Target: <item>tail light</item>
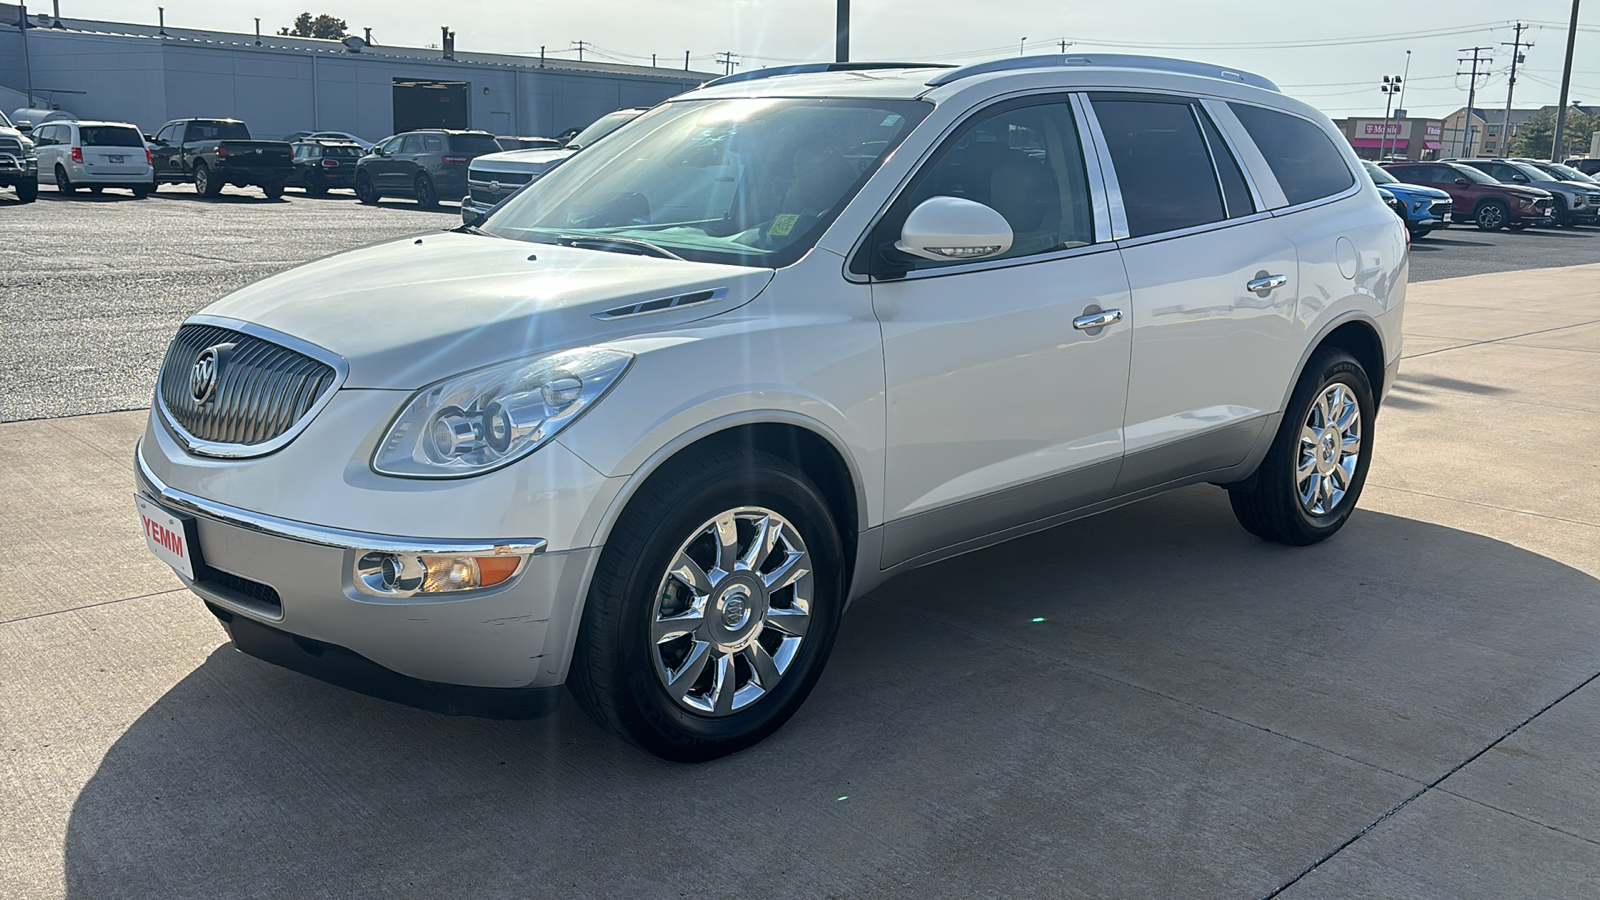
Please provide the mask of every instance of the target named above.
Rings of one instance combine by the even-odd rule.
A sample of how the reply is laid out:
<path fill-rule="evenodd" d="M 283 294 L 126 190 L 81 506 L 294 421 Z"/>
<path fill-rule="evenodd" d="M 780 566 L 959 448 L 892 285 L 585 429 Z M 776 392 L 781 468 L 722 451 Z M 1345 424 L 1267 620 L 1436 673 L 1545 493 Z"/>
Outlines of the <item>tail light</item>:
<path fill-rule="evenodd" d="M 147 164 L 153 165 L 153 153 L 150 148 L 147 147 L 146 150 Z"/>
<path fill-rule="evenodd" d="M 443 157 L 443 164 L 451 166 L 456 166 L 467 165 L 470 161 L 470 157 L 464 156 L 457 156 L 447 155 Z"/>
<path fill-rule="evenodd" d="M 227 147 L 219 145 L 217 148 L 216 154 L 218 159 L 225 159 L 228 155 Z"/>
<path fill-rule="evenodd" d="M 80 147 L 71 147 L 71 158 L 74 163 L 83 163 L 84 159 L 82 151 Z"/>
<path fill-rule="evenodd" d="M 325 159 L 320 162 L 323 167 L 336 167 L 340 165 L 340 161 L 333 159 Z"/>

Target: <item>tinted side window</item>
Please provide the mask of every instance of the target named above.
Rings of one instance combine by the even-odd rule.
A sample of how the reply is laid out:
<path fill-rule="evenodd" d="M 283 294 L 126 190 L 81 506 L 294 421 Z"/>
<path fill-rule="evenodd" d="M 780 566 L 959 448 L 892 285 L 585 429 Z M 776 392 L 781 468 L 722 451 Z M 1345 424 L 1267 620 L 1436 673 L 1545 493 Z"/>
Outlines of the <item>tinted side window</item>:
<path fill-rule="evenodd" d="M 134 129 L 125 127 L 105 126 L 84 126 L 80 128 L 81 146 L 99 146 L 142 147 L 143 143 L 140 134 Z"/>
<path fill-rule="evenodd" d="M 405 136 L 399 152 L 406 154 L 418 154 L 422 152 L 422 135 L 411 134 Z"/>
<path fill-rule="evenodd" d="M 1290 206 L 1305 203 L 1340 193 L 1356 183 L 1341 153 L 1322 129 L 1308 120 L 1273 110 L 1241 104 L 1229 105 L 1263 155 L 1282 189 Z"/>
<path fill-rule="evenodd" d="M 1101 126 L 1119 185 L 1131 238 L 1188 228 L 1224 220 L 1226 215 L 1217 174 L 1192 106 L 1185 101 L 1097 98 L 1091 102 Z"/>
<path fill-rule="evenodd" d="M 958 197 L 987 205 L 999 212 L 1013 229 L 1013 246 L 999 259 L 1025 256 L 1091 244 L 1094 238 L 1087 180 L 1078 129 L 1069 103 L 1047 102 L 977 113 L 926 163 L 874 232 L 871 245 L 880 248 L 897 240 L 906 217 L 919 203 L 936 196 Z M 957 264 L 961 261 L 908 260 L 901 254 L 896 260 L 909 269 L 935 268 Z"/>
<path fill-rule="evenodd" d="M 177 131 L 179 126 L 175 124 L 164 127 L 156 136 L 158 140 L 170 143 L 176 140 Z"/>
<path fill-rule="evenodd" d="M 442 135 L 432 134 L 422 135 L 423 141 L 423 151 L 429 153 L 440 152 L 444 152 L 444 141 Z"/>

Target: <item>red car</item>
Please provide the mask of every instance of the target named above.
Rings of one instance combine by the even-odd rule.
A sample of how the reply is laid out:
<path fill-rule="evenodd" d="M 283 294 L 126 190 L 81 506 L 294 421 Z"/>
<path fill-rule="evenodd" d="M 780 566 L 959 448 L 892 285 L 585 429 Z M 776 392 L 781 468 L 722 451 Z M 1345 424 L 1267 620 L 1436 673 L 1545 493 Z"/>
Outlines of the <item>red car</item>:
<path fill-rule="evenodd" d="M 1553 198 L 1549 192 L 1537 188 L 1503 183 L 1470 166 L 1444 162 L 1389 163 L 1383 167 L 1402 182 L 1428 186 L 1443 190 L 1451 195 L 1453 207 L 1452 220 L 1458 222 L 1474 222 L 1481 230 L 1492 231 L 1507 227 L 1515 230 L 1538 224 L 1550 224 L 1553 220 Z"/>

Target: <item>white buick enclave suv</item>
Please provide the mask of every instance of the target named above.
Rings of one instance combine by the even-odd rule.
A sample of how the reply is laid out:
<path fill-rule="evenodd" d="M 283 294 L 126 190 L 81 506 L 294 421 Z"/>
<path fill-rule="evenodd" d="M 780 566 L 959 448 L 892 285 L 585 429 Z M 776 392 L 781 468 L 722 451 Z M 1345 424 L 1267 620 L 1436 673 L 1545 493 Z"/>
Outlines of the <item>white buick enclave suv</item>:
<path fill-rule="evenodd" d="M 1261 538 L 1301 546 L 1332 536 L 1352 513 L 1369 467 L 1379 402 L 1396 375 L 1407 264 L 1405 233 L 1328 119 L 1252 74 L 1174 60 L 1092 55 L 1024 58 L 955 69 L 920 66 L 810 66 L 733 76 L 655 107 L 471 226 L 337 254 L 242 288 L 185 322 L 169 347 L 138 458 L 138 506 L 151 549 L 174 566 L 246 653 L 382 697 L 450 713 L 527 716 L 550 710 L 564 682 L 599 721 L 652 752 L 679 761 L 711 758 L 752 744 L 782 725 L 818 681 L 846 604 L 896 573 L 1193 482 L 1224 486 L 1242 525 Z"/>

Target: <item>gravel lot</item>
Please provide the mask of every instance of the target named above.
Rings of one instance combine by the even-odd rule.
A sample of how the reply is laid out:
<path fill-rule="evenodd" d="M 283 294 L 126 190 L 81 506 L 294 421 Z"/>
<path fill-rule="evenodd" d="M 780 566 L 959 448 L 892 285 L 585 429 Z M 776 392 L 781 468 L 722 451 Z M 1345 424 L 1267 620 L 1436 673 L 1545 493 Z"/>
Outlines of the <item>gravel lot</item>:
<path fill-rule="evenodd" d="M 141 408 L 148 404 L 156 369 L 170 335 L 183 318 L 235 288 L 313 258 L 394 237 L 454 226 L 459 221 L 457 208 L 449 203 L 430 213 L 405 200 L 387 200 L 376 209 L 360 207 L 348 191 L 313 199 L 293 190 L 282 201 L 265 201 L 258 190 L 228 188 L 217 200 L 202 200 L 190 188 L 167 186 L 150 200 L 136 201 L 123 190 L 65 198 L 46 188 L 34 205 L 18 205 L 9 191 L 0 193 L 0 325 L 8 339 L 0 344 L 0 379 L 13 387 L 0 398 L 0 422 Z M 1418 281 L 1492 272 L 1600 262 L 1600 229 L 1486 233 L 1459 227 L 1433 234 L 1414 245 L 1412 279 Z"/>

